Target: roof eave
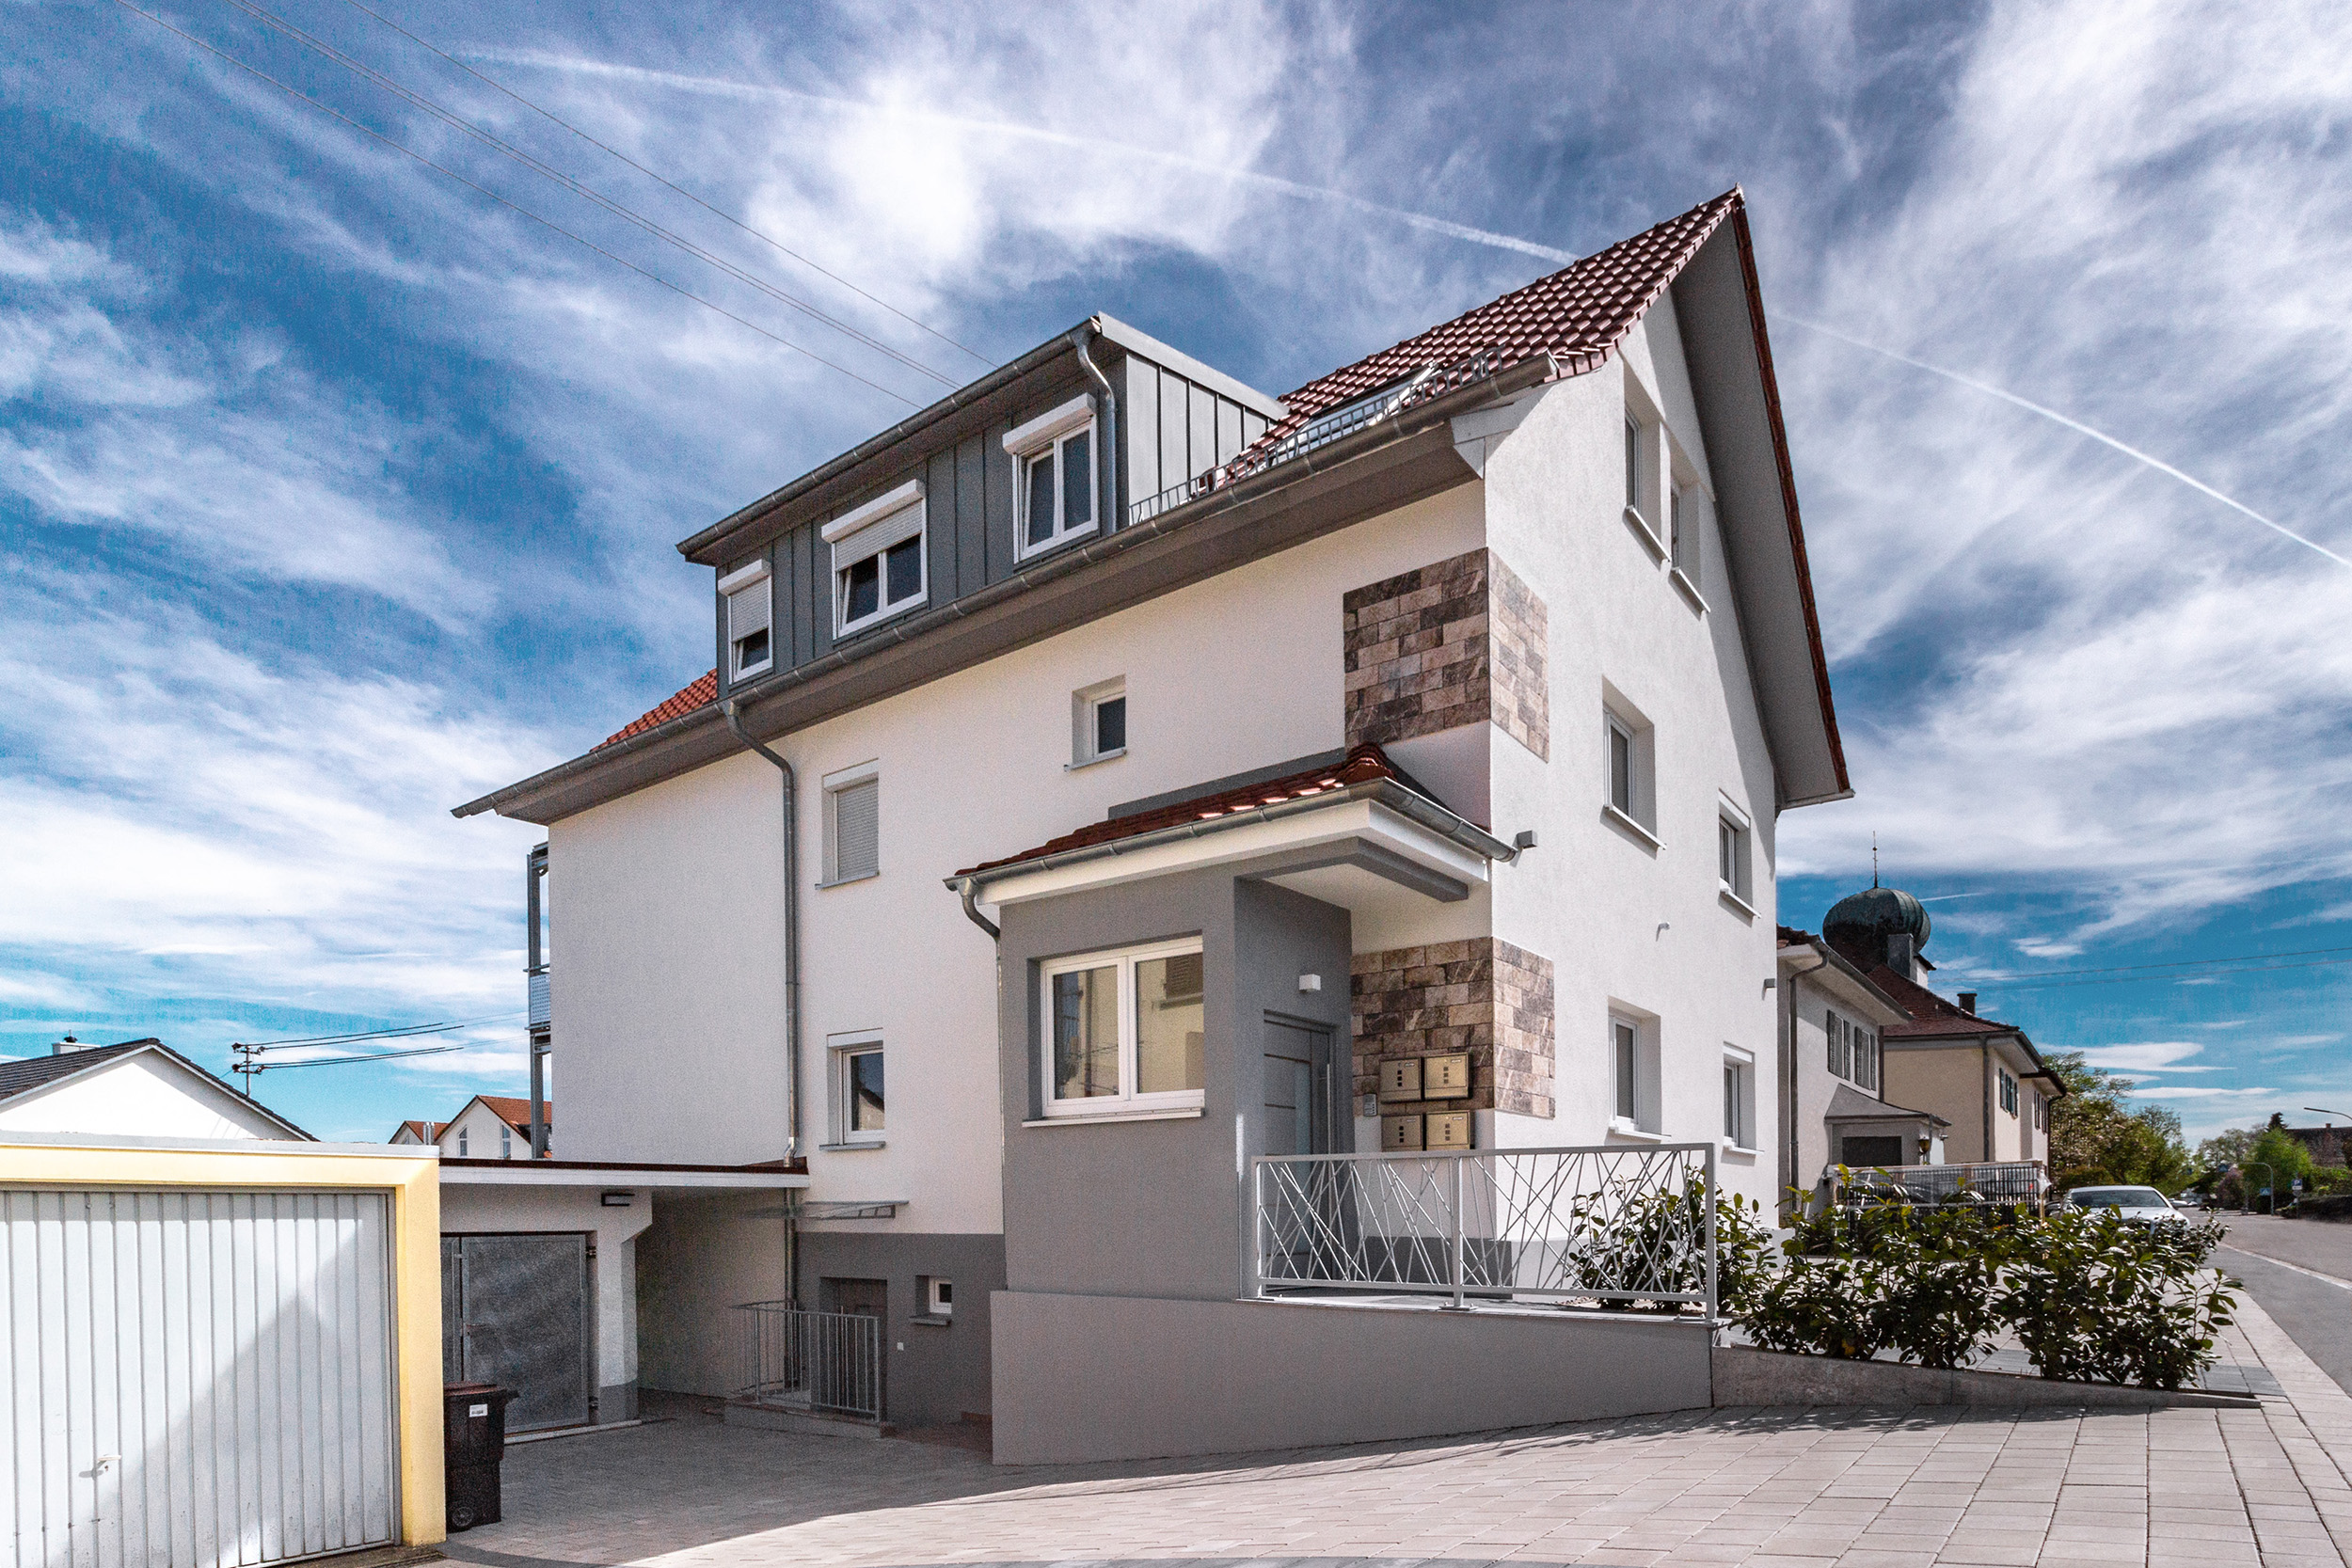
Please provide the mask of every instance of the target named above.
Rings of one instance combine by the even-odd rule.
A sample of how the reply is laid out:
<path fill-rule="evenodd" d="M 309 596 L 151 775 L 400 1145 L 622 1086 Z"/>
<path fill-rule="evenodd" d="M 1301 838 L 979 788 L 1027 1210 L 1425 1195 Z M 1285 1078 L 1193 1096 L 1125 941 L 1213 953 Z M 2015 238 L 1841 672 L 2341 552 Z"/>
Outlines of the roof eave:
<path fill-rule="evenodd" d="M 943 879 L 946 887 L 960 894 L 969 887 L 980 897 L 978 890 L 993 882 L 1133 853 L 1159 845 L 1209 836 L 1234 829 L 1370 800 L 1490 862 L 1515 860 L 1518 850 L 1461 816 L 1390 779 L 1380 779 L 1199 821 L 1179 824 L 1044 855 L 1038 855 L 961 872 Z"/>

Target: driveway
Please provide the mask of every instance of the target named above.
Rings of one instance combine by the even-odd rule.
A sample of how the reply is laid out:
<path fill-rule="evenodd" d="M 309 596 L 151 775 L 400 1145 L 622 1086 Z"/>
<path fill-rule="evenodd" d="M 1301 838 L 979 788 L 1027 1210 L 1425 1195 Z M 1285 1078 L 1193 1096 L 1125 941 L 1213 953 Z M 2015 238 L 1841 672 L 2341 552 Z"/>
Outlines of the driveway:
<path fill-rule="evenodd" d="M 1297 1563 L 1746 1563 L 1757 1568 L 1929 1568 L 1932 1565 L 2344 1568 L 2352 1544 L 2352 1401 L 2256 1306 L 2232 1334 L 2225 1354 L 2269 1370 L 2283 1393 L 2252 1410 L 2184 1409 L 2145 1414 L 1972 1411 L 1952 1408 L 1719 1410 L 1430 1441 L 1152 1464 L 1024 1469 L 992 1467 L 981 1454 L 939 1444 L 798 1436 L 725 1428 L 690 1401 L 659 1425 L 517 1447 L 506 1459 L 505 1522 L 452 1538 L 449 1556 L 496 1568 L 643 1562 L 672 1568 L 1276 1560 Z"/>
<path fill-rule="evenodd" d="M 2225 1215 L 2229 1242 L 2215 1261 L 2244 1281 L 2248 1292 L 2341 1387 L 2352 1393 L 2352 1224 L 2312 1220 L 2290 1220 L 2256 1215 Z"/>

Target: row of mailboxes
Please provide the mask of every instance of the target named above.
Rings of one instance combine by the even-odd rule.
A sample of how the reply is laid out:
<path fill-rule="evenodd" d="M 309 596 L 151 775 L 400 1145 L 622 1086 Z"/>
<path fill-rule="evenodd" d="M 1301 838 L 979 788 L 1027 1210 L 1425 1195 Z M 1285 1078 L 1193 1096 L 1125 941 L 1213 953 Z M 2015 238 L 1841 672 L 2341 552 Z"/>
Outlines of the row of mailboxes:
<path fill-rule="evenodd" d="M 1470 1093 L 1470 1058 L 1465 1053 L 1446 1055 L 1389 1057 L 1380 1061 L 1378 1099 L 1383 1101 L 1407 1101 L 1467 1098 Z"/>
<path fill-rule="evenodd" d="M 1388 1116 L 1381 1117 L 1381 1142 L 1383 1152 L 1414 1152 L 1425 1150 L 1469 1149 L 1471 1146 L 1471 1113 L 1456 1112 Z"/>

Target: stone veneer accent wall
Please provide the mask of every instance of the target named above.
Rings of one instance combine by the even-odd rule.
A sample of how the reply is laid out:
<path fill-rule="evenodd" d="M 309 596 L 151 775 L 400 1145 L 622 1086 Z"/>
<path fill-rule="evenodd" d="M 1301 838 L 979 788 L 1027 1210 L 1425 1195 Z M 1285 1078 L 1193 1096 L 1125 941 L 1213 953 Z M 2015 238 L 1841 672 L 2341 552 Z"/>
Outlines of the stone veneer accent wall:
<path fill-rule="evenodd" d="M 1378 1066 L 1383 1057 L 1469 1053 L 1471 1093 L 1468 1099 L 1385 1103 L 1381 1115 L 1486 1109 L 1548 1118 L 1554 1116 L 1554 971 L 1551 961 L 1490 937 L 1356 955 L 1351 965 L 1353 1062 L 1357 1096 L 1376 1094 Z"/>
<path fill-rule="evenodd" d="M 1488 720 L 1542 758 L 1549 758 L 1548 607 L 1496 555 L 1482 548 L 1352 591 L 1343 597 L 1346 744 L 1401 740 Z"/>

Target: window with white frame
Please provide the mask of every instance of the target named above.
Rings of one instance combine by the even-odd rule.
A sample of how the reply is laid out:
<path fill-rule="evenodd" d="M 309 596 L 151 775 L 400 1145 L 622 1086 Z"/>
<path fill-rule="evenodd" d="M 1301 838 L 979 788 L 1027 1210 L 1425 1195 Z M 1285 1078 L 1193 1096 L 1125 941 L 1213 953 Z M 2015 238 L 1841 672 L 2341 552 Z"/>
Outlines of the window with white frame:
<path fill-rule="evenodd" d="M 1727 1045 L 1724 1052 L 1724 1140 L 1736 1148 L 1748 1149 L 1755 1148 L 1755 1060 L 1752 1053 Z"/>
<path fill-rule="evenodd" d="M 510 1161 L 513 1157 L 513 1134 L 511 1127 L 501 1125 L 500 1136 L 500 1159 Z"/>
<path fill-rule="evenodd" d="M 461 1159 L 469 1156 L 469 1130 L 460 1128 L 458 1138 L 458 1154 Z"/>
<path fill-rule="evenodd" d="M 1719 807 L 1719 889 L 1744 908 L 1749 907 L 1752 897 L 1752 851 L 1751 830 L 1746 816 L 1726 803 Z"/>
<path fill-rule="evenodd" d="M 886 1130 L 885 1053 L 882 1036 L 876 1030 L 829 1036 L 827 1039 L 833 1144 L 838 1147 L 882 1144 Z"/>
<path fill-rule="evenodd" d="M 924 1293 L 925 1314 L 936 1318 L 951 1318 L 953 1311 L 953 1281 L 944 1276 L 926 1276 Z"/>
<path fill-rule="evenodd" d="M 1122 677 L 1084 688 L 1073 694 L 1073 767 L 1080 767 L 1123 755 L 1127 746 L 1127 700 Z"/>
<path fill-rule="evenodd" d="M 1002 441 L 1014 465 L 1016 483 L 1017 555 L 1025 557 L 1097 531 L 1097 482 L 1092 399 L 1082 395 L 1014 429 Z"/>
<path fill-rule="evenodd" d="M 1042 1019 L 1042 1108 L 1048 1117 L 1101 1115 L 1199 1108 L 1203 1103 L 1204 954 L 1198 939 L 1054 960 L 1041 966 L 1041 1015 Z"/>
<path fill-rule="evenodd" d="M 1654 733 L 1649 725 L 1629 707 L 1612 700 L 1604 705 L 1604 802 L 1607 809 L 1655 842 Z"/>
<path fill-rule="evenodd" d="M 1611 1131 L 1656 1133 L 1660 1129 L 1661 1086 L 1657 1020 L 1629 1011 L 1613 1010 L 1609 1015 L 1609 1069 L 1611 1081 Z"/>
<path fill-rule="evenodd" d="M 728 650 L 728 680 L 733 683 L 762 673 L 773 667 L 772 625 L 773 620 L 772 583 L 769 563 L 760 559 L 724 575 L 717 584 L 723 600 Z"/>
<path fill-rule="evenodd" d="M 1880 1086 L 1880 1043 L 1875 1034 L 1856 1023 L 1850 1026 L 1854 1082 L 1861 1088 L 1876 1095 Z"/>
<path fill-rule="evenodd" d="M 879 874 L 879 769 L 877 764 L 867 764 L 826 776 L 822 781 L 824 851 L 822 886 L 828 887 L 873 877 Z"/>
<path fill-rule="evenodd" d="M 926 504 L 922 481 L 915 479 L 826 523 L 818 531 L 832 552 L 835 636 L 847 636 L 927 602 Z"/>

